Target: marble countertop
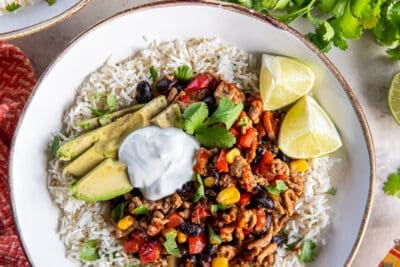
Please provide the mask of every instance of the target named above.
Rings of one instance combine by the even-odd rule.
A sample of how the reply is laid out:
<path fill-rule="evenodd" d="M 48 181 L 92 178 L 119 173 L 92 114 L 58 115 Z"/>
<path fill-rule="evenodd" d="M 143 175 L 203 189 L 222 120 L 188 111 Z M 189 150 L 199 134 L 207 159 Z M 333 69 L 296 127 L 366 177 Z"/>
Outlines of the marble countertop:
<path fill-rule="evenodd" d="M 368 227 L 359 251 L 352 266 L 362 267 L 377 266 L 380 261 L 391 247 L 395 238 L 400 238 L 399 220 L 400 216 L 400 200 L 396 198 L 387 196 L 382 190 L 382 186 L 388 175 L 400 167 L 400 128 L 391 117 L 387 105 L 387 92 L 392 75 L 400 69 L 400 61 L 389 60 L 385 55 L 384 49 L 378 46 L 367 33 L 360 41 L 351 43 L 349 49 L 345 52 L 334 49 L 327 55 L 341 72 L 353 89 L 364 110 L 373 137 L 376 157 L 376 180 L 374 188 L 374 201 Z M 98 21 L 126 8 L 148 2 L 150 0 L 92 0 L 85 8 L 66 20 L 52 27 L 35 34 L 11 41 L 24 51 L 31 60 L 38 77 L 59 53 L 77 34 Z M 306 26 L 299 23 L 292 25 L 300 31 L 306 31 Z"/>

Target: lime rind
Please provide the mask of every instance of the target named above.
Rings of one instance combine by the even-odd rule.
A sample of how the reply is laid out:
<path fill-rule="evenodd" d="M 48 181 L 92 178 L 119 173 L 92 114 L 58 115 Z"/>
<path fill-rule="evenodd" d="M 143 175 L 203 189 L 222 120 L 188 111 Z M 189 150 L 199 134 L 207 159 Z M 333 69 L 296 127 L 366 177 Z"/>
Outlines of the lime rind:
<path fill-rule="evenodd" d="M 390 88 L 389 87 L 388 99 L 388 103 L 389 109 L 396 123 L 400 125 L 400 71 L 393 76 Z"/>

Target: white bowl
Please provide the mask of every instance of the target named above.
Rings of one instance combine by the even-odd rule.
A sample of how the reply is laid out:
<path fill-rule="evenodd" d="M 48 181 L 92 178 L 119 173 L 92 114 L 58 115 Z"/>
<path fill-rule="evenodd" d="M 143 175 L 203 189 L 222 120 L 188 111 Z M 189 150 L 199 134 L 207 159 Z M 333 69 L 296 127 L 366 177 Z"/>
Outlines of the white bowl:
<path fill-rule="evenodd" d="M 0 40 L 14 38 L 26 35 L 40 30 L 52 25 L 70 16 L 86 5 L 90 0 L 59 0 L 50 7 L 45 0 L 35 2 L 32 6 L 23 7 L 15 13 L 5 14 L 0 17 Z"/>
<path fill-rule="evenodd" d="M 330 230 L 326 237 L 327 245 L 322 247 L 315 266 L 341 266 L 350 264 L 359 246 L 368 221 L 371 206 L 374 175 L 374 158 L 371 136 L 365 119 L 359 104 L 350 88 L 338 71 L 327 58 L 295 30 L 270 18 L 237 6 L 215 2 L 170 1 L 162 3 L 154 3 L 131 9 L 118 14 L 98 24 L 74 40 L 58 57 L 42 76 L 21 118 L 12 147 L 10 166 L 10 183 L 14 215 L 25 251 L 34 266 L 69 266 L 74 265 L 64 257 L 64 248 L 56 232 L 58 221 L 59 211 L 52 202 L 46 186 L 46 170 L 48 158 L 46 151 L 51 133 L 59 131 L 62 127 L 61 120 L 64 111 L 73 101 L 76 89 L 87 75 L 105 62 L 107 58 L 122 59 L 147 46 L 143 36 L 164 40 L 183 39 L 191 37 L 218 37 L 225 42 L 233 44 L 249 52 L 268 52 L 288 55 L 308 62 L 316 72 L 316 82 L 314 95 L 334 120 L 342 137 L 347 159 L 341 177 L 333 177 L 337 183 L 337 194 L 334 198 L 334 213 Z"/>

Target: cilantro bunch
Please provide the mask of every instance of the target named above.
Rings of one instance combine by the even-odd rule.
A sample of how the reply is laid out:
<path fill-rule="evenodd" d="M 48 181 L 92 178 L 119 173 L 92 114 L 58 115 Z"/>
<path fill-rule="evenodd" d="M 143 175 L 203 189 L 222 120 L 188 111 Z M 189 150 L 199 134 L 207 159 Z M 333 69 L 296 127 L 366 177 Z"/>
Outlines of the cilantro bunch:
<path fill-rule="evenodd" d="M 195 102 L 188 107 L 183 114 L 184 121 L 183 122 L 183 129 L 189 134 L 194 135 L 201 145 L 208 148 L 212 147 L 225 148 L 230 148 L 235 144 L 236 138 L 229 131 L 229 130 L 240 114 L 243 109 L 243 103 L 236 104 L 224 96 L 219 101 L 216 111 L 209 117 L 209 112 L 206 103 L 202 102 Z"/>
<path fill-rule="evenodd" d="M 306 35 L 315 45 L 325 52 L 329 51 L 333 45 L 345 51 L 348 47 L 348 40 L 358 40 L 364 32 L 370 31 L 380 45 L 388 48 L 386 51 L 389 57 L 396 59 L 400 59 L 400 1 L 396 0 L 289 0 L 221 0 L 228 2 L 237 3 L 271 16 L 287 24 L 300 17 L 304 17 L 315 27 L 315 31 Z"/>

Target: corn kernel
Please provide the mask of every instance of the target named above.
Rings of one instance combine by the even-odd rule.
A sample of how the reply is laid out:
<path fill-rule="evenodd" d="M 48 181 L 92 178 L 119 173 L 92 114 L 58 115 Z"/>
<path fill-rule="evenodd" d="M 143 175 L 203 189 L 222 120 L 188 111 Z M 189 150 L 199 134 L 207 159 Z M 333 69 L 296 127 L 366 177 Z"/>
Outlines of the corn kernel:
<path fill-rule="evenodd" d="M 188 236 L 185 234 L 179 231 L 177 233 L 177 242 L 179 243 L 183 243 L 187 241 Z"/>
<path fill-rule="evenodd" d="M 228 258 L 224 257 L 215 257 L 212 259 L 211 266 L 214 267 L 227 267 L 229 266 L 228 262 L 229 262 Z"/>
<path fill-rule="evenodd" d="M 231 149 L 226 155 L 226 161 L 230 164 L 231 164 L 235 161 L 236 157 L 240 156 L 240 151 L 239 149 L 235 147 L 236 148 Z"/>
<path fill-rule="evenodd" d="M 128 215 L 122 218 L 122 219 L 118 221 L 117 225 L 119 229 L 124 230 L 125 230 L 132 226 L 134 222 L 134 218 L 130 215 Z"/>
<path fill-rule="evenodd" d="M 280 194 L 269 194 L 270 197 L 275 201 L 279 201 L 280 199 Z"/>
<path fill-rule="evenodd" d="M 306 160 L 302 159 L 298 159 L 290 162 L 290 169 L 295 172 L 304 172 L 308 170 L 308 164 Z"/>
<path fill-rule="evenodd" d="M 167 234 L 172 233 L 173 233 L 173 237 L 176 238 L 177 234 L 177 230 L 173 228 L 166 228 L 162 230 L 162 234 L 165 238 Z"/>
<path fill-rule="evenodd" d="M 217 202 L 223 204 L 228 205 L 236 203 L 240 200 L 240 194 L 239 190 L 235 187 L 229 187 L 219 192 L 217 196 Z"/>
<path fill-rule="evenodd" d="M 215 178 L 211 176 L 206 178 L 205 177 L 204 182 L 203 180 L 205 186 L 208 187 L 212 187 L 214 185 L 215 179 Z"/>

